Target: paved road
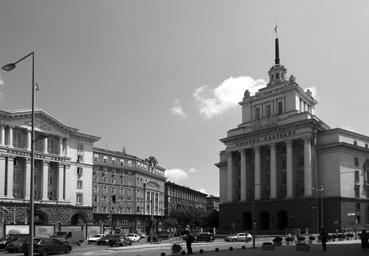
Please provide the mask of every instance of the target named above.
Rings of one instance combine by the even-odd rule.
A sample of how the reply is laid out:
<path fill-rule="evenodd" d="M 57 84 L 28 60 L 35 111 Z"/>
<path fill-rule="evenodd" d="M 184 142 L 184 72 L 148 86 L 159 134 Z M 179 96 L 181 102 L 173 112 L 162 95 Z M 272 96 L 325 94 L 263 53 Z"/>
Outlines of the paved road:
<path fill-rule="evenodd" d="M 252 256 L 285 256 L 351 256 L 369 255 L 369 249 L 366 253 L 361 250 L 359 240 L 354 240 L 339 242 L 334 242 L 328 243 L 327 251 L 323 252 L 320 244 L 314 244 L 310 245 L 311 250 L 307 252 L 296 251 L 294 245 L 277 247 L 273 250 L 261 250 L 261 242 L 256 244 L 257 248 L 252 250 L 252 243 L 247 244 L 239 242 L 229 243 L 219 240 L 212 243 L 193 243 L 193 250 L 195 255 L 199 255 L 200 248 L 205 252 L 200 255 L 230 256 L 239 256 L 243 255 Z M 139 244 L 125 247 L 113 248 L 102 246 L 86 245 L 81 247 L 75 246 L 70 254 L 70 256 L 107 255 L 141 256 L 160 256 L 163 252 L 167 255 L 171 255 L 170 249 L 172 244 L 168 243 L 162 243 L 160 244 Z M 10 254 L 0 250 L 0 255 L 8 255 L 17 256 L 23 254 L 17 253 Z M 229 247 L 233 247 L 233 251 L 229 251 Z M 215 252 L 215 248 L 219 248 L 219 252 Z M 182 244 L 182 245 L 185 250 L 185 244 Z M 246 249 L 241 249 L 243 245 Z"/>

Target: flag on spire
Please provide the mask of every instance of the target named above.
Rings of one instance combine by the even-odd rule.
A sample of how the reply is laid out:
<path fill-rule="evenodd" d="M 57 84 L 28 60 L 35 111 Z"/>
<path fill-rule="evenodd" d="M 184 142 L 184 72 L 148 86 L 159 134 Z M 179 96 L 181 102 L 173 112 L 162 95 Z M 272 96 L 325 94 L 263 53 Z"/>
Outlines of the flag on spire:
<path fill-rule="evenodd" d="M 34 90 L 37 91 L 39 91 L 39 86 L 37 82 L 35 82 L 34 86 Z"/>
<path fill-rule="evenodd" d="M 278 35 L 278 28 L 276 23 L 274 30 L 276 34 L 277 37 Z"/>

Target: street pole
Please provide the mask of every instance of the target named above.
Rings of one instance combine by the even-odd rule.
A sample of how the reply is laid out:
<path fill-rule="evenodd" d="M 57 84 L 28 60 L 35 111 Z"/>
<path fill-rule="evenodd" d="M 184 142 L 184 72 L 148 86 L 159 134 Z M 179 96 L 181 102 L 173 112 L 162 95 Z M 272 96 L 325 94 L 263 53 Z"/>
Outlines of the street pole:
<path fill-rule="evenodd" d="M 154 225 L 153 220 L 153 206 L 152 197 L 151 195 L 150 205 L 151 217 L 151 221 L 150 236 L 151 236 L 150 243 L 154 242 L 153 241 L 153 233 L 154 229 L 153 231 L 154 228 L 153 223 Z"/>
<path fill-rule="evenodd" d="M 30 181 L 30 210 L 29 233 L 29 246 L 28 255 L 33 255 L 33 250 L 34 220 L 34 133 L 35 128 L 34 124 L 35 118 L 35 101 L 34 97 L 35 87 L 34 75 L 35 71 L 34 64 L 34 52 L 32 52 L 17 61 L 13 63 L 10 63 L 2 67 L 2 70 L 9 71 L 13 70 L 16 66 L 16 64 L 31 56 L 32 58 L 32 82 L 31 86 L 32 106 L 31 129 L 31 160 Z"/>
<path fill-rule="evenodd" d="M 255 195 L 253 196 L 252 207 L 252 231 L 253 243 L 252 248 L 254 249 L 256 248 L 255 243 L 255 229 L 256 224 L 255 209 Z M 255 189 L 255 186 L 254 187 Z"/>
<path fill-rule="evenodd" d="M 323 216 L 324 218 L 323 209 L 324 193 L 324 189 L 322 186 L 321 189 L 321 227 L 323 230 L 324 226 L 324 221 Z"/>

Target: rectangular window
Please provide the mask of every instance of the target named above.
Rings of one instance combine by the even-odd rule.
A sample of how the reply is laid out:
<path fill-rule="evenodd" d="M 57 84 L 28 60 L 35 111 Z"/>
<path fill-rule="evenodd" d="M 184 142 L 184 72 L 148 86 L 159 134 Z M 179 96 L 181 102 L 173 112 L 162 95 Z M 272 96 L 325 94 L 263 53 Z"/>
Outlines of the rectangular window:
<path fill-rule="evenodd" d="M 93 209 L 93 213 L 98 213 L 98 209 L 97 206 L 94 206 Z"/>
<path fill-rule="evenodd" d="M 53 193 L 51 192 L 46 193 L 48 194 L 48 199 L 51 200 L 53 199 Z"/>
<path fill-rule="evenodd" d="M 358 157 L 354 157 L 354 164 L 355 166 L 359 166 L 359 161 Z"/>
<path fill-rule="evenodd" d="M 360 185 L 355 185 L 355 198 L 360 198 Z"/>
<path fill-rule="evenodd" d="M 283 107 L 282 102 L 278 102 L 277 105 L 278 103 L 278 112 L 276 113 L 281 114 L 282 114 L 283 110 Z"/>
<path fill-rule="evenodd" d="M 266 110 L 267 114 L 266 112 L 267 116 L 267 117 L 271 117 L 271 106 L 269 105 L 267 105 Z"/>
<path fill-rule="evenodd" d="M 76 196 L 76 203 L 79 204 L 83 204 L 83 194 L 81 193 L 77 193 Z"/>
<path fill-rule="evenodd" d="M 77 180 L 77 187 L 78 189 L 82 189 L 83 187 L 83 181 L 81 180 Z"/>
<path fill-rule="evenodd" d="M 95 185 L 94 188 L 94 192 L 98 192 L 98 186 Z"/>
<path fill-rule="evenodd" d="M 103 159 L 103 163 L 107 163 L 107 159 L 108 160 L 106 156 L 104 156 Z"/>
<path fill-rule="evenodd" d="M 255 111 L 255 119 L 260 119 L 260 108 L 256 108 Z"/>
<path fill-rule="evenodd" d="M 357 141 L 354 141 L 354 145 L 357 146 Z"/>
<path fill-rule="evenodd" d="M 131 213 L 131 207 L 127 207 L 127 213 Z"/>
<path fill-rule="evenodd" d="M 94 202 L 97 203 L 98 201 L 98 196 L 94 196 Z"/>
<path fill-rule="evenodd" d="M 83 168 L 81 167 L 77 167 L 77 174 L 78 178 L 82 177 L 83 173 Z"/>
<path fill-rule="evenodd" d="M 79 143 L 77 147 L 78 152 L 79 151 L 83 151 L 84 149 L 84 145 Z"/>
<path fill-rule="evenodd" d="M 94 154 L 94 161 L 97 162 L 98 160 L 98 154 Z"/>
<path fill-rule="evenodd" d="M 53 179 L 54 178 L 50 177 L 48 179 L 48 185 L 52 185 L 53 183 Z"/>
<path fill-rule="evenodd" d="M 355 183 L 359 183 L 360 182 L 359 171 L 355 171 L 354 175 L 355 173 Z"/>
<path fill-rule="evenodd" d="M 105 193 L 106 195 L 107 191 L 107 187 L 104 186 L 103 189 L 103 193 Z"/>
<path fill-rule="evenodd" d="M 83 162 L 83 156 L 81 155 L 77 155 L 77 162 L 79 163 Z"/>

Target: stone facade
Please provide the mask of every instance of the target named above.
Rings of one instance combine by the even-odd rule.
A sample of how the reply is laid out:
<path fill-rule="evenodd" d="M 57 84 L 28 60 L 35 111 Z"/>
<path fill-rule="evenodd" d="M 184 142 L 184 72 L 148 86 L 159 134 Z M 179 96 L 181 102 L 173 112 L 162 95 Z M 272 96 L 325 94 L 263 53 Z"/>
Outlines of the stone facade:
<path fill-rule="evenodd" d="M 34 172 L 34 188 L 35 224 L 51 225 L 60 223 L 74 225 L 92 223 L 92 145 L 100 138 L 98 137 L 82 133 L 75 128 L 67 126 L 42 110 L 35 110 Z M 28 209 L 30 197 L 31 149 L 31 111 L 22 110 L 20 111 L 0 111 L 0 209 L 3 213 L 4 219 L 2 219 L 3 224 L 13 223 L 18 224 L 28 224 Z"/>
<path fill-rule="evenodd" d="M 297 228 L 315 231 L 323 226 L 330 231 L 359 228 L 369 224 L 369 211 L 368 207 L 369 197 L 369 137 L 341 129 L 332 129 L 315 115 L 315 107 L 317 103 L 309 89 L 305 91 L 297 84 L 294 76 L 286 77 L 287 69 L 276 58 L 276 62 L 269 72 L 269 81 L 266 87 L 262 88 L 252 96 L 247 90 L 240 104 L 242 108 L 242 123 L 235 128 L 228 131 L 226 138 L 221 139 L 227 148 L 220 153 L 220 162 L 216 164 L 219 169 L 220 181 L 220 229 L 240 231 L 251 228 L 254 221 L 257 233 L 283 232 L 286 228 Z M 278 39 L 276 39 L 276 54 L 278 51 Z"/>
<path fill-rule="evenodd" d="M 120 229 L 125 233 L 133 232 L 148 233 L 150 229 L 151 217 L 158 222 L 164 218 L 164 197 L 165 169 L 159 166 L 155 157 L 150 157 L 143 159 L 126 153 L 98 148 L 94 148 L 94 163 L 93 180 L 92 184 L 93 188 L 93 205 L 94 223 L 98 225 L 110 226 L 115 229 Z"/>

